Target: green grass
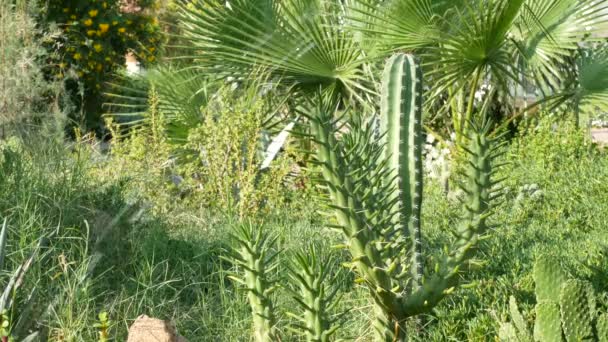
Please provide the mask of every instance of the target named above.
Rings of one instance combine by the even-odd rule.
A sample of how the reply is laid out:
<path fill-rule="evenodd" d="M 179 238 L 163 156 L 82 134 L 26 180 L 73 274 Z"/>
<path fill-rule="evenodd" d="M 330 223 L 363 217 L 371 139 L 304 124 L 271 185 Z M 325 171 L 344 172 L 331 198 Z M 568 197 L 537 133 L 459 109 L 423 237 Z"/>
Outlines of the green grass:
<path fill-rule="evenodd" d="M 249 341 L 251 319 L 244 291 L 227 278 L 231 265 L 220 258 L 231 245 L 228 233 L 236 220 L 229 215 L 177 200 L 163 212 L 150 210 L 150 204 L 137 201 L 137 191 L 129 187 L 125 180 L 97 177 L 100 169 L 89 149 L 27 137 L 24 143 L 1 143 L 3 152 L 0 177 L 0 215 L 9 219 L 9 257 L 4 269 L 11 270 L 27 256 L 40 236 L 56 232 L 44 259 L 27 276 L 27 288 L 37 287 L 42 290 L 36 302 L 39 309 L 36 316 L 51 336 L 63 336 L 65 340 L 93 340 L 96 332 L 93 326 L 99 312 L 107 311 L 114 324 L 110 331 L 115 340 L 126 340 L 127 328 L 141 313 L 174 321 L 179 331 L 191 341 Z M 542 124 L 540 130 L 512 140 L 506 159 L 512 163 L 504 169 L 506 194 L 494 220 L 501 223 L 483 244 L 478 260 L 464 276 L 464 282 L 476 284 L 446 299 L 425 321 L 426 327 L 415 339 L 422 341 L 493 341 L 499 321 L 506 319 L 506 304 L 510 295 L 514 295 L 526 310 L 534 301 L 531 270 L 535 254 L 548 253 L 555 256 L 576 276 L 591 280 L 598 292 L 608 292 L 608 275 L 606 249 L 608 245 L 608 156 L 588 145 L 582 135 L 563 124 L 554 132 L 549 124 Z M 341 261 L 347 261 L 345 252 L 331 246 L 339 243 L 339 236 L 323 226 L 325 218 L 319 215 L 320 206 L 306 194 L 298 194 L 290 204 L 263 217 L 264 228 L 279 236 L 280 266 L 272 276 L 280 282 L 286 278 L 285 267 L 289 253 L 302 247 L 304 242 L 315 241 L 322 246 L 320 252 Z M 354 283 L 354 276 L 345 269 L 332 280 L 343 294 L 338 310 L 347 310 L 346 321 L 337 336 L 362 341 L 370 340 L 372 331 L 369 322 L 370 307 L 365 291 Z M 458 205 L 443 194 L 440 185 L 427 181 L 423 211 L 426 250 L 439 250 L 449 237 L 447 228 L 456 221 Z M 286 292 L 279 289 L 276 301 L 282 312 L 295 305 Z M 284 328 L 290 321 L 281 314 L 280 327 L 289 341 L 297 339 Z M 536 184 L 541 193 L 531 194 L 521 190 L 525 184 Z"/>

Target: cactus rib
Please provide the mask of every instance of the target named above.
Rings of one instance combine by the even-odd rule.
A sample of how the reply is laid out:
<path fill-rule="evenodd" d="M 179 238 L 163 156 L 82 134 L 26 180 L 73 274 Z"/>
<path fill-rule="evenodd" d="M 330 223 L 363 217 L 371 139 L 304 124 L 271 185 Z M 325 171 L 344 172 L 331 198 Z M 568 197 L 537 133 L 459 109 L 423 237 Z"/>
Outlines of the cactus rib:
<path fill-rule="evenodd" d="M 398 210 L 400 217 L 396 217 L 396 222 L 403 235 L 411 237 L 412 273 L 417 288 L 420 284 L 420 280 L 423 274 L 423 270 L 420 217 L 422 201 L 422 131 L 421 127 L 422 115 L 422 72 L 419 64 L 413 55 L 403 54 L 396 54 L 387 61 L 383 75 L 380 119 L 381 131 L 386 132 L 383 143 L 390 173 L 387 181 L 395 183 Z"/>

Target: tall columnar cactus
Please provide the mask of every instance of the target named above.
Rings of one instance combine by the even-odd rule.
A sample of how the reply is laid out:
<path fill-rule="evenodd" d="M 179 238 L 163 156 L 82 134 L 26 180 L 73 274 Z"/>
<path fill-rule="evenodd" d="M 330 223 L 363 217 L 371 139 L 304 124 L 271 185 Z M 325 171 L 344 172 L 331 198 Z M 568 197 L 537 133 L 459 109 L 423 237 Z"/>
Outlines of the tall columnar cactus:
<path fill-rule="evenodd" d="M 269 274 L 275 266 L 275 259 L 278 253 L 273 250 L 275 239 L 271 238 L 253 223 L 238 225 L 233 237 L 236 243 L 233 253 L 228 260 L 242 270 L 242 277 L 233 274 L 230 278 L 244 285 L 247 292 L 253 318 L 253 337 L 256 342 L 270 342 L 279 340 L 276 326 L 277 318 L 271 295 L 275 288 L 269 278 Z"/>
<path fill-rule="evenodd" d="M 420 278 L 423 274 L 422 250 L 420 224 L 420 217 L 422 201 L 422 88 L 422 72 L 419 64 L 413 55 L 396 54 L 387 61 L 382 80 L 382 91 L 380 121 L 381 129 L 385 134 L 383 143 L 389 171 L 388 181 L 395 183 L 397 201 L 396 205 L 399 215 L 395 220 L 398 229 L 402 230 L 404 236 L 412 236 L 412 272 L 416 285 L 419 285 Z"/>
<path fill-rule="evenodd" d="M 470 157 L 464 173 L 463 189 L 465 193 L 463 222 L 453 230 L 456 238 L 452 245 L 434 266 L 435 273 L 423 273 L 420 237 L 420 213 L 422 197 L 421 146 L 422 136 L 421 113 L 421 96 L 422 82 L 420 68 L 414 57 L 401 53 L 389 59 L 383 76 L 381 125 L 384 130 L 381 141 L 375 139 L 373 124 L 364 124 L 358 118 L 351 119 L 349 131 L 338 138 L 339 119 L 334 118 L 339 106 L 331 97 L 320 95 L 313 108 L 303 113 L 311 122 L 314 139 L 317 144 L 317 162 L 321 169 L 322 183 L 328 190 L 330 208 L 334 211 L 337 222 L 335 228 L 343 232 L 347 246 L 352 256 L 352 264 L 357 270 L 362 282 L 368 286 L 373 302 L 376 315 L 374 322 L 378 341 L 403 341 L 407 339 L 405 325 L 408 318 L 429 311 L 458 285 L 459 274 L 467 260 L 471 258 L 479 239 L 487 232 L 486 220 L 490 214 L 494 171 L 492 163 L 497 154 L 495 140 L 488 138 L 489 125 L 473 126 L 465 149 Z"/>
<path fill-rule="evenodd" d="M 536 288 L 535 288 L 537 303 L 535 307 L 536 317 L 532 335 L 519 310 L 513 297 L 511 297 L 511 323 L 502 323 L 499 336 L 501 340 L 506 342 L 519 341 L 558 342 L 591 341 L 608 342 L 608 312 L 598 315 L 595 303 L 595 295 L 591 285 L 587 282 L 569 278 L 554 258 L 543 256 L 536 261 L 533 272 Z"/>

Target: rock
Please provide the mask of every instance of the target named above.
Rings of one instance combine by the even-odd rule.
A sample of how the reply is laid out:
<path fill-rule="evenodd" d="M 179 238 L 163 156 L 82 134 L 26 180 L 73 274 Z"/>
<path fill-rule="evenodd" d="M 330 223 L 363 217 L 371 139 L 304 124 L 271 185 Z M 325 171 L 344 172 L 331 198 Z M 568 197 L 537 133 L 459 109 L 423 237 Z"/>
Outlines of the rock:
<path fill-rule="evenodd" d="M 127 342 L 187 342 L 187 340 L 176 332 L 174 325 L 167 321 L 164 321 L 159 319 L 151 318 L 145 315 L 142 315 L 136 319 L 129 329 Z"/>
<path fill-rule="evenodd" d="M 598 144 L 599 145 L 608 146 L 608 128 L 592 128 L 591 130 L 591 134 L 592 140 Z"/>

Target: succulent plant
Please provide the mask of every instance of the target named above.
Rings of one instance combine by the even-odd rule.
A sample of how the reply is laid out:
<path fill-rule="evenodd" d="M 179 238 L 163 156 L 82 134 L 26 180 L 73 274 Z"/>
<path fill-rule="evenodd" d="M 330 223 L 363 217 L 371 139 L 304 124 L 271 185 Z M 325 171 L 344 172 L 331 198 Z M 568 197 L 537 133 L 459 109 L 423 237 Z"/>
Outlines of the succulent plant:
<path fill-rule="evenodd" d="M 279 286 L 275 286 L 275 281 L 271 280 L 271 273 L 277 266 L 275 260 L 278 253 L 275 247 L 276 238 L 272 238 L 264 229 L 263 225 L 250 223 L 237 225 L 236 230 L 232 235 L 236 243 L 231 256 L 226 259 L 234 264 L 241 271 L 236 274 L 231 275 L 230 278 L 245 286 L 253 316 L 253 334 L 256 342 L 280 341 L 281 335 L 277 327 L 279 311 L 275 306 L 272 299 L 272 294 Z M 341 325 L 343 314 L 332 315 L 332 312 L 337 303 L 338 288 L 328 284 L 328 278 L 333 272 L 332 264 L 326 258 L 319 256 L 314 244 L 305 249 L 292 254 L 288 268 L 290 286 L 281 287 L 290 291 L 299 308 L 299 313 L 289 309 L 287 314 L 296 320 L 290 327 L 297 333 L 304 336 L 307 342 L 328 342 L 333 336 Z"/>
<path fill-rule="evenodd" d="M 318 99 L 304 114 L 311 123 L 317 150 L 316 163 L 320 166 L 322 177 L 320 181 L 326 188 L 329 196 L 328 206 L 333 210 L 337 223 L 334 227 L 342 232 L 352 256 L 352 264 L 360 277 L 360 282 L 367 285 L 374 304 L 376 339 L 384 341 L 403 341 L 407 339 L 405 324 L 408 318 L 428 312 L 458 285 L 459 274 L 467 262 L 473 255 L 480 238 L 484 236 L 488 227 L 486 222 L 491 212 L 494 168 L 492 164 L 500 147 L 495 138 L 489 138 L 490 125 L 486 123 L 479 125 L 472 123 L 467 146 L 461 146 L 469 158 L 463 173 L 465 179 L 462 188 L 466 195 L 463 200 L 464 214 L 461 224 L 453 230 L 456 239 L 443 256 L 434 265 L 434 272 L 424 272 L 423 265 L 431 259 L 422 255 L 420 216 L 422 201 L 422 171 L 421 148 L 422 143 L 421 102 L 422 78 L 418 62 L 412 55 L 396 54 L 387 61 L 382 84 L 381 127 L 383 131 L 382 140 L 375 139 L 373 123 L 364 123 L 357 115 L 349 121 L 349 130 L 338 138 L 339 119 L 334 118 L 340 107 L 335 97 L 320 94 Z"/>
<path fill-rule="evenodd" d="M 395 204 L 398 215 L 394 219 L 395 224 L 402 232 L 404 236 L 410 236 L 412 240 L 412 274 L 415 279 L 416 285 L 419 285 L 423 270 L 420 224 L 420 219 L 422 200 L 422 147 L 423 143 L 422 128 L 422 72 L 419 64 L 413 55 L 396 54 L 386 64 L 383 76 L 380 120 L 382 132 L 386 132 L 383 139 L 384 149 L 384 156 L 388 161 L 387 167 L 390 171 L 387 176 L 386 183 L 393 183 L 397 190 L 392 194 L 397 200 Z"/>
<path fill-rule="evenodd" d="M 243 285 L 247 291 L 249 304 L 252 310 L 253 322 L 253 333 L 255 341 L 260 342 L 279 341 L 276 325 L 277 321 L 275 309 L 272 299 L 272 294 L 276 288 L 269 278 L 270 273 L 277 265 L 275 260 L 278 253 L 273 250 L 276 238 L 272 238 L 259 227 L 252 223 L 245 223 L 237 226 L 232 235 L 236 245 L 231 256 L 227 259 L 241 269 L 242 276 L 235 274 L 229 277 L 233 280 Z"/>
<path fill-rule="evenodd" d="M 535 263 L 533 273 L 536 287 L 535 288 L 537 303 L 534 310 L 536 315 L 532 335 L 529 328 L 517 306 L 516 300 L 511 296 L 510 301 L 511 323 L 502 323 L 499 335 L 500 341 L 538 341 L 543 342 L 547 341 L 556 342 L 565 341 L 569 342 L 580 341 L 591 341 L 608 342 L 608 313 L 598 314 L 595 302 L 595 295 L 590 283 L 575 279 L 570 279 L 554 257 L 540 256 Z"/>
<path fill-rule="evenodd" d="M 291 283 L 297 288 L 292 292 L 294 300 L 299 304 L 301 310 L 300 314 L 289 313 L 298 321 L 294 326 L 297 330 L 303 332 L 307 342 L 328 342 L 341 325 L 341 315 L 332 315 L 331 312 L 337 303 L 338 287 L 332 286 L 328 279 L 332 269 L 328 260 L 319 256 L 314 245 L 293 255 L 290 271 Z"/>

